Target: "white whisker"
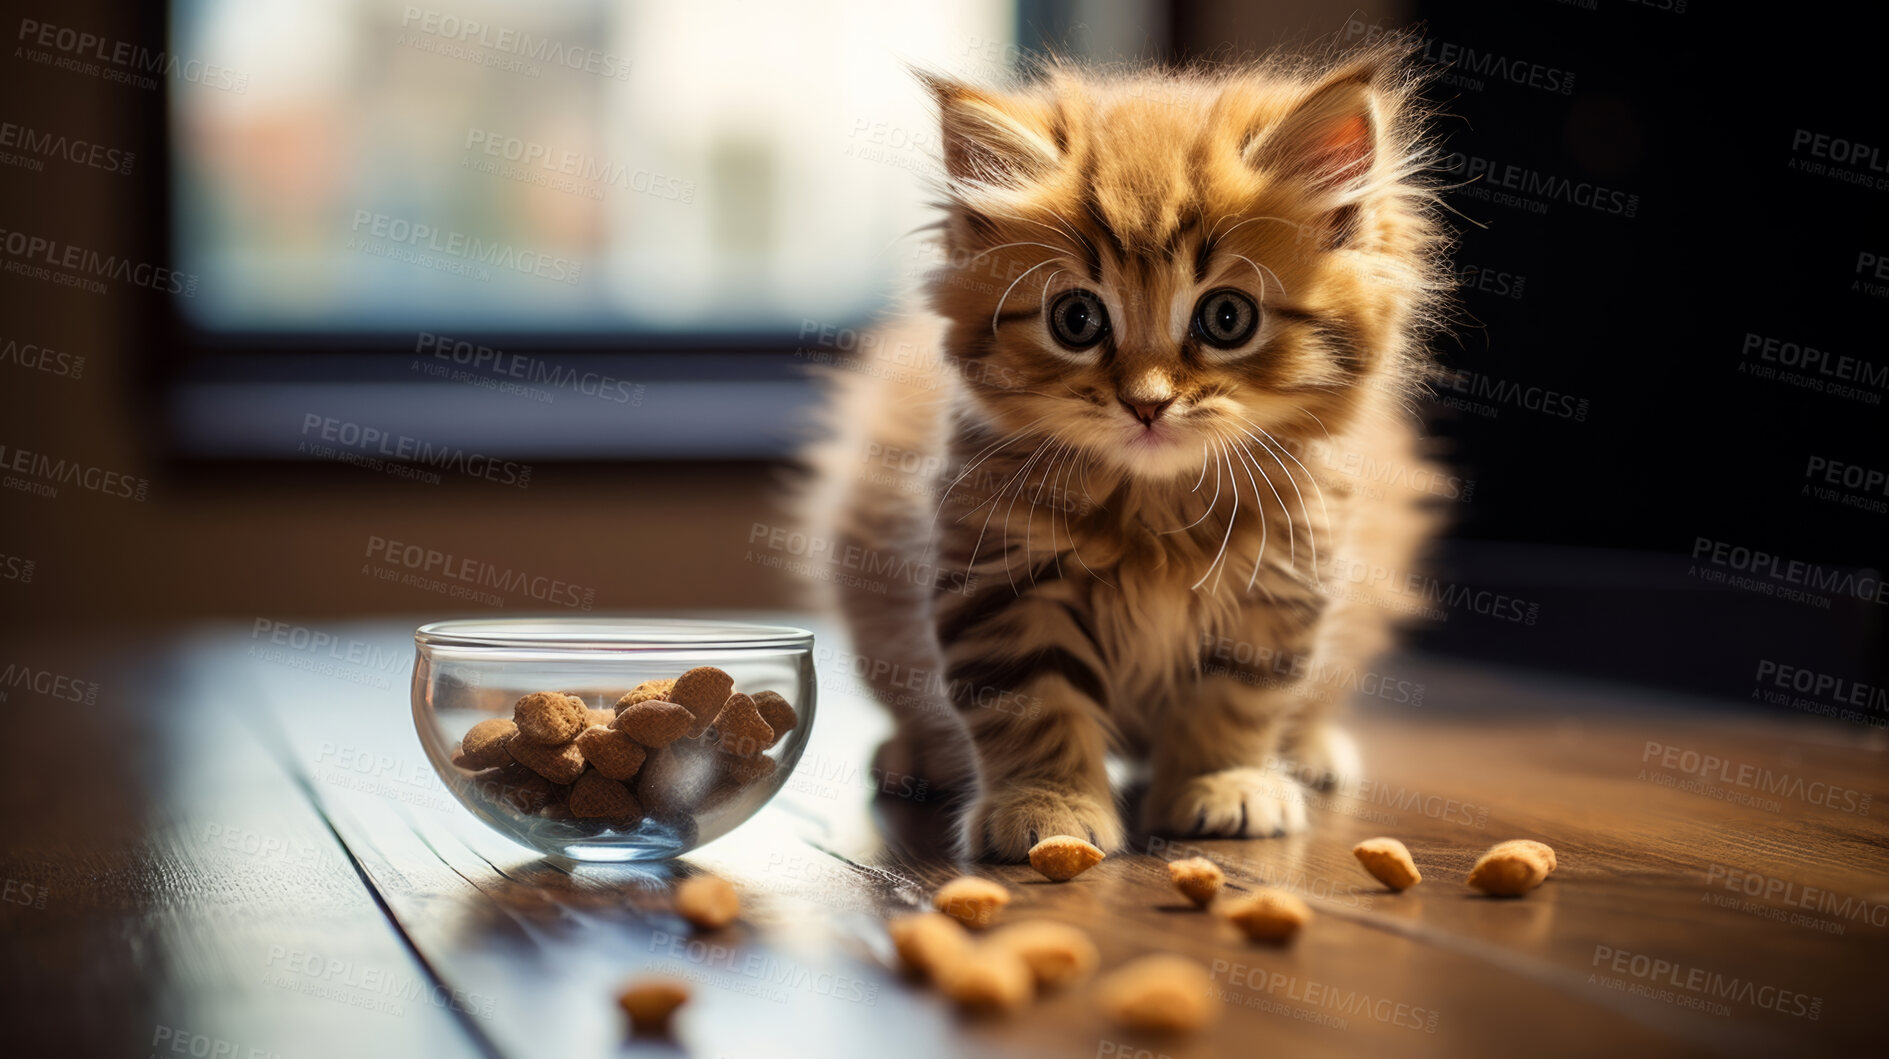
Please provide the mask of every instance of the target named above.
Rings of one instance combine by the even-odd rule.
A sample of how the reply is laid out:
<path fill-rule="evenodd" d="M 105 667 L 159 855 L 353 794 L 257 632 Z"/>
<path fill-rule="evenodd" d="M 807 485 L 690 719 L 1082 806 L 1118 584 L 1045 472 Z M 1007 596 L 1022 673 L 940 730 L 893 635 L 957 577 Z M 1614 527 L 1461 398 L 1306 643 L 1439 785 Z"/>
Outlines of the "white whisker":
<path fill-rule="evenodd" d="M 1052 257 L 1036 264 L 1025 270 L 1015 278 L 1000 298 L 993 313 L 991 330 L 993 334 L 997 331 L 999 318 L 1001 316 L 1002 308 L 1009 294 L 1024 276 L 1044 266 L 1055 263 L 1057 258 Z"/>

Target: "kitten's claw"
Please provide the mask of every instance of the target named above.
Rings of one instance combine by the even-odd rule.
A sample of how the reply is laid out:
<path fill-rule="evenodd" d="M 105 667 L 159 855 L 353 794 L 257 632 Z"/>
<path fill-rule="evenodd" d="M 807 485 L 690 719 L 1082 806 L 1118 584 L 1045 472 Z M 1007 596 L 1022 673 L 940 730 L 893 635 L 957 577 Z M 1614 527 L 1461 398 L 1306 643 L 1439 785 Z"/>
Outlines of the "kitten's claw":
<path fill-rule="evenodd" d="M 1193 777 L 1163 800 L 1151 792 L 1149 806 L 1151 829 L 1172 833 L 1222 837 L 1278 837 L 1306 830 L 1307 814 L 1303 790 L 1293 778 L 1273 769 L 1235 768 Z"/>
<path fill-rule="evenodd" d="M 1040 835 L 1089 835 L 1092 843 L 1106 852 L 1118 851 L 1126 836 L 1114 803 L 1077 792 L 1040 787 L 1017 787 L 988 794 L 980 798 L 965 817 L 963 832 L 966 855 L 1003 861 L 1024 861 Z"/>

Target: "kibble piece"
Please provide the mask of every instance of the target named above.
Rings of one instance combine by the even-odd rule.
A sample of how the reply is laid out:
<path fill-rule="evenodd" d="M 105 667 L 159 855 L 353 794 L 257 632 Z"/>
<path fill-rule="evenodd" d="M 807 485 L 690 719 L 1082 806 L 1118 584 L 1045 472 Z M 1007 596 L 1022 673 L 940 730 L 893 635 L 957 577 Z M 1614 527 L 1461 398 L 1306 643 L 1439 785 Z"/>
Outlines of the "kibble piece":
<path fill-rule="evenodd" d="M 776 742 L 798 724 L 798 717 L 792 707 L 782 695 L 772 691 L 761 691 L 752 696 L 757 709 L 772 731 Z"/>
<path fill-rule="evenodd" d="M 1354 847 L 1352 852 L 1367 872 L 1392 890 L 1403 891 L 1421 882 L 1421 876 L 1407 848 L 1401 841 L 1387 837 L 1378 837 L 1363 841 Z"/>
<path fill-rule="evenodd" d="M 584 772 L 585 760 L 576 742 L 567 742 L 558 746 L 544 746 L 527 741 L 519 734 L 503 745 L 513 759 L 554 783 L 572 783 Z"/>
<path fill-rule="evenodd" d="M 514 764 L 510 769 L 496 768 L 479 772 L 471 778 L 476 791 L 489 800 L 501 802 L 521 813 L 536 813 L 552 800 L 553 785 L 544 777 Z"/>
<path fill-rule="evenodd" d="M 1196 905 L 1202 907 L 1209 905 L 1218 894 L 1224 882 L 1224 873 L 1215 863 L 1203 857 L 1194 857 L 1171 862 L 1168 866 L 1171 881 L 1180 892 Z"/>
<path fill-rule="evenodd" d="M 618 713 L 612 727 L 644 746 L 654 750 L 668 745 L 688 732 L 694 719 L 687 709 L 677 704 L 659 700 L 646 700 L 626 707 Z"/>
<path fill-rule="evenodd" d="M 1007 948 L 1019 955 L 1029 967 L 1037 984 L 1044 988 L 1062 987 L 1087 977 L 1099 963 L 1099 953 L 1087 935 L 1075 926 L 1043 920 L 1012 924 L 992 933 L 987 944 Z"/>
<path fill-rule="evenodd" d="M 1547 874 L 1552 875 L 1558 866 L 1558 859 L 1553 849 L 1546 844 L 1535 840 L 1523 839 L 1513 839 L 1499 843 L 1491 850 L 1506 849 L 1513 849 L 1525 851 L 1541 859 L 1545 866 Z"/>
<path fill-rule="evenodd" d="M 582 773 L 571 789 L 569 804 L 573 815 L 581 819 L 601 819 L 629 823 L 641 818 L 643 814 L 641 806 L 625 784 L 593 770 Z"/>
<path fill-rule="evenodd" d="M 1030 864 L 1041 874 L 1054 881 L 1067 881 L 1101 862 L 1106 857 L 1101 849 L 1076 836 L 1058 835 L 1044 839 L 1030 849 L 1028 855 Z"/>
<path fill-rule="evenodd" d="M 582 700 L 557 692 L 538 692 L 521 697 L 514 706 L 514 715 L 519 737 L 528 742 L 544 746 L 555 746 L 569 742 L 588 725 L 587 708 Z"/>
<path fill-rule="evenodd" d="M 1291 940 L 1312 916 L 1310 907 L 1296 895 L 1276 889 L 1260 889 L 1246 897 L 1223 904 L 1220 914 L 1236 925 L 1252 940 L 1282 942 Z"/>
<path fill-rule="evenodd" d="M 731 884 L 719 877 L 703 875 L 684 880 L 676 889 L 675 904 L 678 913 L 695 926 L 706 929 L 718 929 L 735 920 L 740 912 L 739 896 Z"/>
<path fill-rule="evenodd" d="M 575 742 L 585 760 L 603 775 L 612 780 L 625 781 L 635 777 L 649 752 L 626 735 L 610 728 L 593 725 L 578 736 Z"/>
<path fill-rule="evenodd" d="M 612 726 L 617 715 L 614 709 L 587 708 L 586 712 L 587 718 L 587 726 L 592 727 L 601 726 L 606 728 Z"/>
<path fill-rule="evenodd" d="M 618 1003 L 631 1020 L 633 1033 L 660 1036 L 668 1034 L 673 1013 L 690 998 L 690 992 L 686 985 L 676 980 L 665 978 L 647 978 L 632 982 L 619 992 Z"/>
<path fill-rule="evenodd" d="M 694 718 L 687 734 L 692 737 L 700 736 L 710 725 L 728 699 L 733 687 L 733 677 L 718 668 L 705 666 L 692 669 L 678 677 L 668 700 L 684 706 Z"/>
<path fill-rule="evenodd" d="M 1189 958 L 1167 953 L 1138 957 L 1103 979 L 1098 990 L 1098 1003 L 1105 1017 L 1128 1029 L 1153 1032 L 1182 1033 L 1199 1029 L 1218 1018 L 1214 981 L 1207 968 Z"/>
<path fill-rule="evenodd" d="M 716 716 L 713 725 L 718 734 L 716 748 L 724 753 L 745 757 L 757 756 L 775 741 L 773 731 L 761 716 L 752 697 L 738 693 L 730 696 Z"/>
<path fill-rule="evenodd" d="M 615 708 L 618 713 L 631 706 L 641 702 L 655 700 L 665 700 L 676 684 L 676 678 L 645 680 L 620 698 Z"/>
<path fill-rule="evenodd" d="M 981 928 L 989 925 L 999 910 L 1011 900 L 1009 892 L 1002 885 L 987 879 L 966 876 L 955 879 L 941 887 L 933 899 L 934 907 L 970 927 Z"/>
<path fill-rule="evenodd" d="M 997 946 L 977 945 L 960 958 L 945 964 L 939 971 L 936 982 L 942 992 L 964 1010 L 981 1013 L 1002 1013 L 1016 1010 L 1029 1000 L 1033 992 L 1034 978 L 1028 965 L 1016 952 Z"/>
<path fill-rule="evenodd" d="M 1485 852 L 1472 868 L 1467 880 L 1470 886 L 1492 896 L 1520 896 L 1539 886 L 1551 871 L 1551 862 L 1536 849 L 1518 842 L 1502 842 Z"/>
<path fill-rule="evenodd" d="M 967 955 L 973 944 L 971 937 L 956 919 L 938 912 L 922 912 L 905 915 L 888 922 L 888 933 L 903 966 L 910 972 L 935 979 L 943 968 Z"/>
<path fill-rule="evenodd" d="M 501 766 L 511 760 L 503 744 L 519 731 L 515 722 L 508 718 L 492 718 L 476 724 L 469 729 L 462 740 L 462 752 L 470 768 L 481 769 Z"/>

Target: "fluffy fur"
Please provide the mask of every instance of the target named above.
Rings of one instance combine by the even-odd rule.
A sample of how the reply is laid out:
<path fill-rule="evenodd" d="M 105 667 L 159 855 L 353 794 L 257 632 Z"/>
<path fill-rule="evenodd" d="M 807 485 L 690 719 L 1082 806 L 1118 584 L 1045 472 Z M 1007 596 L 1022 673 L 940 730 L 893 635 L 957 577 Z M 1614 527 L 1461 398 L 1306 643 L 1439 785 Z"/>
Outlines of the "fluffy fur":
<path fill-rule="evenodd" d="M 1356 775 L 1356 751 L 1328 715 L 1385 643 L 1425 527 L 1416 492 L 1361 497 L 1344 464 L 1418 465 L 1408 400 L 1428 371 L 1423 346 L 1446 275 L 1434 191 L 1421 180 L 1423 114 L 1404 53 L 1391 46 L 1327 63 L 1275 60 L 1236 68 L 1106 75 L 1057 66 L 1005 92 L 927 77 L 942 114 L 944 266 L 930 279 L 928 309 L 889 323 L 866 348 L 865 370 L 835 373 L 830 437 L 810 455 L 820 474 L 805 506 L 815 534 L 884 576 L 839 591 L 851 632 L 901 725 L 881 764 L 969 790 L 961 834 L 964 853 L 1018 860 L 1039 837 L 1071 833 L 1117 849 L 1128 833 L 1107 766 L 1111 753 L 1146 772 L 1141 827 L 1184 835 L 1274 835 L 1305 827 L 1302 781 L 1346 784 Z M 1260 308 L 1257 331 L 1235 348 L 1215 348 L 1195 316 L 1205 294 L 1232 289 Z M 1107 312 L 1107 334 L 1090 349 L 1071 349 L 1052 332 L 1057 301 L 1073 289 L 1092 292 Z"/>

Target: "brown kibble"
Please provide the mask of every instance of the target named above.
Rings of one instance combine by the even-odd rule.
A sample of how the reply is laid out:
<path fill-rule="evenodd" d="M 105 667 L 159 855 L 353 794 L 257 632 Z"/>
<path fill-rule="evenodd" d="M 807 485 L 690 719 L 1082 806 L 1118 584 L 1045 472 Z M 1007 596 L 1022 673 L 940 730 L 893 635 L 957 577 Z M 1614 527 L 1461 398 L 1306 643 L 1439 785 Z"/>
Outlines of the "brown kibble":
<path fill-rule="evenodd" d="M 682 706 L 693 716 L 693 722 L 687 734 L 692 737 L 700 736 L 710 725 L 730 696 L 733 686 L 733 677 L 718 668 L 705 666 L 692 669 L 678 677 L 668 699 Z"/>
<path fill-rule="evenodd" d="M 1525 851 L 1541 859 L 1545 866 L 1547 874 L 1552 875 L 1558 867 L 1558 859 L 1554 850 L 1546 844 L 1535 840 L 1523 839 L 1513 839 L 1498 843 L 1491 849 L 1509 849 Z"/>
<path fill-rule="evenodd" d="M 451 763 L 454 767 L 468 771 L 477 771 L 463 750 L 454 751 L 450 759 Z"/>
<path fill-rule="evenodd" d="M 495 768 L 480 772 L 471 777 L 475 790 L 486 799 L 503 803 L 519 813 L 536 813 L 552 800 L 555 786 L 544 777 L 514 764 L 509 768 Z"/>
<path fill-rule="evenodd" d="M 784 697 L 774 691 L 761 691 L 752 696 L 757 709 L 763 719 L 769 726 L 773 733 L 774 742 L 778 742 L 789 731 L 798 725 L 798 717 L 792 707 Z"/>
<path fill-rule="evenodd" d="M 585 760 L 576 742 L 567 742 L 558 746 L 544 746 L 525 741 L 522 732 L 503 745 L 513 759 L 554 783 L 571 783 L 584 772 Z"/>
<path fill-rule="evenodd" d="M 628 707 L 644 701 L 665 700 L 675 685 L 676 678 L 645 680 L 620 698 L 615 707 L 616 712 L 620 713 Z"/>
<path fill-rule="evenodd" d="M 1224 882 L 1224 873 L 1215 863 L 1203 857 L 1193 857 L 1172 862 L 1168 866 L 1171 882 L 1185 896 L 1196 905 L 1205 908 L 1217 896 Z"/>
<path fill-rule="evenodd" d="M 1238 927 L 1250 940 L 1281 942 L 1290 941 L 1313 915 L 1309 906 L 1296 895 L 1276 889 L 1260 889 L 1246 897 L 1225 903 L 1220 909 L 1220 914 Z"/>
<path fill-rule="evenodd" d="M 1484 853 L 1472 868 L 1467 880 L 1470 886 L 1492 896 L 1520 896 L 1539 886 L 1553 869 L 1552 850 L 1545 856 L 1541 851 L 1546 845 L 1528 840 L 1512 840 L 1496 844 Z"/>
<path fill-rule="evenodd" d="M 620 991 L 617 1002 L 631 1021 L 633 1032 L 645 1035 L 663 1036 L 668 1034 L 673 1013 L 690 998 L 689 988 L 681 982 L 666 978 L 645 978 L 632 982 Z"/>
<path fill-rule="evenodd" d="M 1066 835 L 1058 835 L 1043 839 L 1028 851 L 1029 863 L 1041 874 L 1054 881 L 1067 881 L 1101 862 L 1106 857 L 1101 849 L 1080 838 Z"/>
<path fill-rule="evenodd" d="M 1099 963 L 1099 953 L 1087 935 L 1076 927 L 1044 920 L 1036 920 L 1013 924 L 999 929 L 991 935 L 986 944 L 1007 948 L 1020 956 L 1029 967 L 1037 984 L 1044 988 L 1055 988 L 1067 985 L 1087 977 Z"/>
<path fill-rule="evenodd" d="M 588 727 L 602 726 L 606 728 L 612 726 L 617 715 L 615 710 L 611 709 L 588 708 L 586 711 Z"/>
<path fill-rule="evenodd" d="M 718 929 L 735 920 L 740 912 L 739 896 L 733 886 L 724 879 L 714 876 L 700 875 L 685 880 L 676 888 L 675 903 L 677 912 L 691 924 L 704 929 Z"/>
<path fill-rule="evenodd" d="M 462 752 L 472 768 L 481 769 L 500 766 L 511 760 L 504 748 L 504 743 L 518 731 L 514 720 L 507 718 L 492 718 L 476 724 L 469 729 L 462 740 Z"/>
<path fill-rule="evenodd" d="M 654 750 L 668 745 L 688 732 L 694 719 L 688 710 L 675 703 L 658 700 L 647 700 L 626 707 L 618 713 L 612 727 L 644 746 Z"/>
<path fill-rule="evenodd" d="M 585 760 L 604 776 L 612 780 L 627 781 L 635 776 L 646 758 L 648 751 L 625 734 L 606 727 L 593 725 L 578 736 L 575 742 Z"/>
<path fill-rule="evenodd" d="M 888 923 L 888 933 L 902 964 L 909 972 L 922 976 L 936 978 L 946 966 L 965 957 L 972 948 L 972 939 L 960 922 L 940 912 L 921 912 L 904 915 Z"/>
<path fill-rule="evenodd" d="M 714 719 L 713 726 L 718 734 L 716 748 L 724 753 L 745 757 L 757 756 L 774 742 L 773 730 L 761 716 L 752 697 L 738 693 L 730 696 Z"/>
<path fill-rule="evenodd" d="M 582 819 L 602 819 L 616 821 L 633 821 L 642 817 L 642 808 L 625 784 L 593 769 L 584 773 L 575 781 L 570 794 L 570 806 L 573 816 Z"/>
<path fill-rule="evenodd" d="M 1011 901 L 1010 894 L 1004 886 L 987 879 L 967 876 L 952 880 L 939 889 L 933 900 L 934 907 L 970 927 L 981 928 L 989 925 L 999 910 Z"/>
<path fill-rule="evenodd" d="M 518 731 L 518 738 L 542 746 L 556 746 L 569 742 L 587 726 L 588 712 L 583 700 L 558 692 L 536 692 L 520 698 L 514 706 L 514 718 Z"/>
<path fill-rule="evenodd" d="M 974 945 L 965 955 L 942 965 L 935 980 L 942 992 L 964 1010 L 979 1013 L 1003 1013 L 1016 1010 L 1029 1000 L 1033 992 L 1034 980 L 1031 970 L 1020 955 L 1010 949 L 989 945 Z"/>
<path fill-rule="evenodd" d="M 1206 967 L 1191 959 L 1173 954 L 1155 954 L 1134 959 L 1103 979 L 1097 991 L 1099 1007 L 1105 1016 L 1116 1024 L 1132 1030 L 1167 1033 L 1182 1033 L 1196 1030 L 1216 1020 L 1220 1008 L 1215 1002 L 1215 982 Z"/>
<path fill-rule="evenodd" d="M 1407 848 L 1401 841 L 1387 837 L 1377 837 L 1360 842 L 1351 850 L 1367 872 L 1391 889 L 1400 892 L 1421 882 L 1421 876 Z"/>

